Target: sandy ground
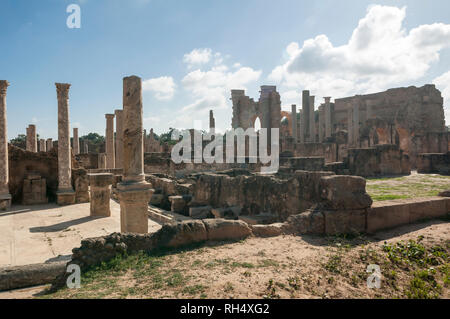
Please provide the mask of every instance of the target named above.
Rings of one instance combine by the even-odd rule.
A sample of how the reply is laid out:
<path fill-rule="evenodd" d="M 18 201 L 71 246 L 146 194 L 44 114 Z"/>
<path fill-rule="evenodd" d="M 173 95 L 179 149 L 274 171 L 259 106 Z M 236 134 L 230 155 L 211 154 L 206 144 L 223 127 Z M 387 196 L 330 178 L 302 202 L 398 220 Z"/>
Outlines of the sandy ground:
<path fill-rule="evenodd" d="M 361 254 L 368 251 L 379 251 L 384 242 L 394 243 L 411 239 L 417 240 L 421 235 L 426 245 L 448 245 L 450 240 L 450 223 L 436 220 L 418 224 L 413 224 L 382 232 L 370 237 L 360 237 L 347 241 L 332 237 L 310 236 L 281 236 L 274 238 L 250 238 L 241 242 L 206 246 L 161 257 L 161 271 L 158 275 L 164 281 L 172 283 L 155 286 L 155 277 L 145 276 L 137 276 L 133 269 L 119 275 L 115 274 L 96 282 L 95 289 L 89 289 L 85 292 L 66 292 L 55 297 L 62 298 L 375 298 L 394 297 L 403 298 L 401 286 L 394 290 L 383 273 L 381 289 L 367 289 L 366 263 L 360 261 Z M 0 298 L 34 298 L 44 287 L 36 287 L 29 289 L 0 293 Z M 324 266 L 336 253 L 342 253 L 343 259 L 337 267 L 340 270 L 335 273 L 326 270 Z M 182 275 L 182 283 L 178 286 L 173 283 L 175 272 Z M 450 298 L 448 287 L 444 287 L 442 298 Z"/>
<path fill-rule="evenodd" d="M 0 212 L 0 267 L 38 263 L 69 257 L 73 248 L 79 246 L 82 239 L 101 236 L 120 231 L 120 205 L 111 199 L 111 217 L 105 218 L 90 218 L 90 208 L 89 203 L 61 207 L 54 204 L 27 206 L 14 206 L 6 212 Z M 149 220 L 149 232 L 156 232 L 161 226 L 153 221 Z"/>

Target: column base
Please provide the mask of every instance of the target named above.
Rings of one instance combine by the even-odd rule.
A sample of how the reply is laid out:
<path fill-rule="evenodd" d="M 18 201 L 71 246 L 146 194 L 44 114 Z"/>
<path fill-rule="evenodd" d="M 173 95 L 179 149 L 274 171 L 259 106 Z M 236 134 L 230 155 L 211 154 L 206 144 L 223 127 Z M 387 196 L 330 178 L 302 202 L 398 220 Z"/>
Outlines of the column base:
<path fill-rule="evenodd" d="M 59 190 L 56 192 L 57 198 L 57 204 L 61 206 L 71 205 L 75 204 L 76 200 L 76 195 L 75 191 L 71 190 Z"/>
<path fill-rule="evenodd" d="M 11 194 L 0 194 L 0 210 L 8 210 L 11 206 L 12 197 Z"/>
<path fill-rule="evenodd" d="M 137 183 L 135 186 L 128 183 L 118 184 L 117 194 L 120 202 L 121 216 L 121 233 L 138 233 L 143 234 L 148 233 L 148 205 L 151 197 L 154 191 L 149 183 Z"/>

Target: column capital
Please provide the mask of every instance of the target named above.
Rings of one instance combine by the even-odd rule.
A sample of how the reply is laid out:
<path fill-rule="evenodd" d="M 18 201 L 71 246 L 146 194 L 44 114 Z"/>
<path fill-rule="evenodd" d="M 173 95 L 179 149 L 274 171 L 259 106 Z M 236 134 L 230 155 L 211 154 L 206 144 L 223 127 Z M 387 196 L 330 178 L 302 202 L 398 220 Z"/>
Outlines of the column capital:
<path fill-rule="evenodd" d="M 57 91 L 57 95 L 58 99 L 68 99 L 68 95 L 71 84 L 65 83 L 55 83 L 55 84 Z"/>
<path fill-rule="evenodd" d="M 7 91 L 7 87 L 11 84 L 6 80 L 0 80 L 0 95 L 5 95 Z"/>
<path fill-rule="evenodd" d="M 123 114 L 123 110 L 119 109 L 117 111 L 116 109 L 114 113 L 115 115 L 116 116 Z"/>
<path fill-rule="evenodd" d="M 324 97 L 325 103 L 330 103 L 331 99 L 331 97 Z"/>
<path fill-rule="evenodd" d="M 105 114 L 105 118 L 108 119 L 113 119 L 115 116 L 115 114 Z"/>

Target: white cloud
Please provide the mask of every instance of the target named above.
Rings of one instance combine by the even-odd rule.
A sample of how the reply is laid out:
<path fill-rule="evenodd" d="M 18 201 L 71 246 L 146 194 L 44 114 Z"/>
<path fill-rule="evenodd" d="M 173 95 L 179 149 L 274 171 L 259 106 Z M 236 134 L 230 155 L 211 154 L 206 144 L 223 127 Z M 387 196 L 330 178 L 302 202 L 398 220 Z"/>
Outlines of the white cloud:
<path fill-rule="evenodd" d="M 188 64 L 189 67 L 192 67 L 208 63 L 211 59 L 212 55 L 212 50 L 208 48 L 204 48 L 206 49 L 195 49 L 191 51 L 191 52 L 184 55 L 183 60 L 184 63 Z"/>
<path fill-rule="evenodd" d="M 193 102 L 183 106 L 180 111 L 181 115 L 171 120 L 169 123 L 172 127 L 183 128 L 192 127 L 194 120 L 203 119 L 207 119 L 209 110 L 224 110 L 229 108 L 230 89 L 246 89 L 246 86 L 260 78 L 262 70 L 255 70 L 250 67 L 245 67 L 238 63 L 231 63 L 229 67 L 224 61 L 230 58 L 228 55 L 223 56 L 221 53 L 214 52 L 210 49 L 201 49 L 208 54 L 208 62 L 213 62 L 208 65 L 203 65 L 203 69 L 199 67 L 185 75 L 181 82 L 188 95 L 193 98 Z M 199 52 L 200 49 L 196 49 L 189 54 L 184 56 L 185 61 L 187 56 L 192 56 L 192 52 Z M 216 121 L 218 125 L 220 121 Z"/>
<path fill-rule="evenodd" d="M 383 90 L 401 83 L 419 79 L 424 76 L 432 64 L 439 60 L 439 51 L 446 47 L 450 47 L 450 25 L 441 23 L 419 26 L 407 32 L 402 25 L 406 15 L 406 8 L 401 8 L 375 5 L 369 7 L 365 17 L 360 20 L 358 25 L 347 43 L 341 46 L 334 46 L 326 35 L 319 35 L 312 39 L 305 40 L 301 47 L 297 42 L 292 42 L 287 46 L 286 51 L 288 58 L 285 63 L 274 68 L 269 76 L 269 80 L 276 81 L 286 93 L 296 90 L 309 89 L 311 93 L 320 96 L 340 97 Z M 283 103 L 299 102 L 297 97 L 290 92 L 287 96 L 296 99 L 291 100 L 282 94 Z"/>
<path fill-rule="evenodd" d="M 174 81 L 172 77 L 166 76 L 161 76 L 163 77 L 149 79 L 144 81 L 142 85 L 144 91 L 149 91 L 153 92 L 156 99 L 164 101 L 165 100 L 171 100 L 174 95 L 176 86 Z"/>
<path fill-rule="evenodd" d="M 450 71 L 449 71 L 436 78 L 432 81 L 441 92 L 444 99 L 444 109 L 447 125 L 450 125 Z"/>

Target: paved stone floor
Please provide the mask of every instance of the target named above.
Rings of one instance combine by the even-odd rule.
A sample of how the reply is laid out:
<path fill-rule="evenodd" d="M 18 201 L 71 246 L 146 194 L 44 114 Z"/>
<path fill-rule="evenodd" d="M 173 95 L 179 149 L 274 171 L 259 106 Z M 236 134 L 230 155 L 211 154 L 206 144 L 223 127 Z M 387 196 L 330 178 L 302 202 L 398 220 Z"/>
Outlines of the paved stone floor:
<path fill-rule="evenodd" d="M 15 205 L 6 212 L 0 211 L 0 267 L 38 263 L 60 259 L 69 258 L 72 249 L 79 246 L 82 239 L 101 236 L 120 231 L 120 208 L 119 204 L 111 200 L 111 217 L 105 218 L 93 218 L 89 216 L 90 208 L 89 203 L 60 207 L 55 204 L 50 204 L 29 206 Z M 155 232 L 162 226 L 149 219 L 149 232 Z"/>

